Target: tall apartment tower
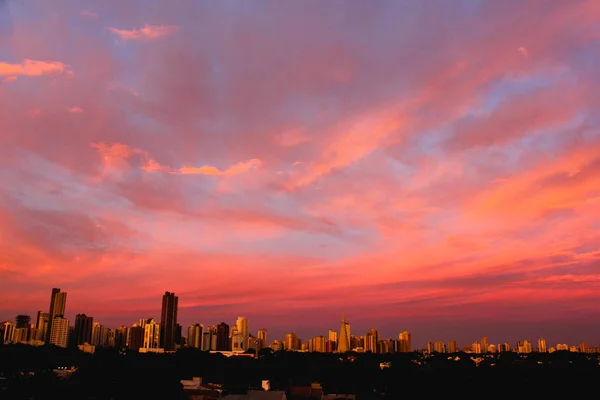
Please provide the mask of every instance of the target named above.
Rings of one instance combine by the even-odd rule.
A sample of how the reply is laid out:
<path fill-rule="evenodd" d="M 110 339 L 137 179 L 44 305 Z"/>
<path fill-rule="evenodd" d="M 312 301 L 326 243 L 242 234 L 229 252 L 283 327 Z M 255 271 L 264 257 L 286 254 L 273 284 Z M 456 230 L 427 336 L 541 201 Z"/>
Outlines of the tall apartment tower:
<path fill-rule="evenodd" d="M 260 347 L 261 349 L 267 347 L 267 329 L 265 328 L 263 328 L 258 330 L 258 339 L 260 342 Z"/>
<path fill-rule="evenodd" d="M 229 325 L 223 322 L 217 325 L 216 338 L 216 351 L 231 351 L 231 342 L 229 336 Z"/>
<path fill-rule="evenodd" d="M 160 348 L 159 342 L 159 338 L 162 337 L 162 325 L 155 323 L 153 319 L 151 322 L 145 324 L 144 329 L 144 335 L 142 347 L 145 348 Z"/>
<path fill-rule="evenodd" d="M 50 333 L 49 343 L 53 345 L 61 347 L 66 348 L 68 343 L 69 327 L 69 320 L 60 316 L 56 316 L 52 321 Z"/>
<path fill-rule="evenodd" d="M 546 339 L 544 338 L 539 338 L 538 341 L 538 351 L 541 353 L 545 353 L 547 352 L 547 348 Z"/>
<path fill-rule="evenodd" d="M 345 353 L 350 351 L 350 328 L 349 324 L 345 321 L 345 316 L 342 316 L 338 346 L 337 349 L 338 353 Z"/>
<path fill-rule="evenodd" d="M 411 335 L 408 331 L 404 331 L 399 334 L 399 352 L 406 353 L 411 352 L 412 350 Z"/>
<path fill-rule="evenodd" d="M 178 298 L 175 293 L 165 292 L 162 299 L 162 307 L 160 329 L 160 347 L 167 351 L 171 351 L 175 350 L 175 341 L 177 320 Z"/>
<path fill-rule="evenodd" d="M 89 317 L 84 314 L 77 314 L 76 316 L 74 330 L 73 334 L 74 336 L 73 344 L 78 345 L 85 343 L 92 344 L 92 339 L 93 317 Z"/>
<path fill-rule="evenodd" d="M 62 292 L 60 288 L 53 288 L 51 293 L 50 308 L 49 307 L 48 325 L 44 341 L 48 343 L 50 342 L 50 336 L 52 329 L 53 320 L 57 317 L 64 317 L 65 311 L 67 294 L 66 292 Z"/>
<path fill-rule="evenodd" d="M 483 336 L 481 340 L 481 347 L 482 353 L 488 353 L 489 342 L 487 337 L 485 336 Z"/>
<path fill-rule="evenodd" d="M 370 351 L 373 353 L 379 353 L 380 351 L 379 340 L 380 340 L 378 331 L 374 328 L 372 328 L 367 333 L 364 338 L 364 351 Z"/>
<path fill-rule="evenodd" d="M 244 351 L 248 350 L 249 330 L 249 324 L 247 319 L 243 317 L 238 317 L 236 321 L 236 325 L 238 332 L 241 337 L 242 341 L 240 346 Z"/>
<path fill-rule="evenodd" d="M 38 311 L 36 322 L 36 335 L 35 339 L 40 341 L 44 341 L 46 339 L 48 330 L 49 320 L 49 314 L 45 312 Z"/>
<path fill-rule="evenodd" d="M 188 346 L 200 349 L 204 348 L 203 347 L 203 334 L 204 328 L 202 324 L 192 324 L 188 329 Z"/>

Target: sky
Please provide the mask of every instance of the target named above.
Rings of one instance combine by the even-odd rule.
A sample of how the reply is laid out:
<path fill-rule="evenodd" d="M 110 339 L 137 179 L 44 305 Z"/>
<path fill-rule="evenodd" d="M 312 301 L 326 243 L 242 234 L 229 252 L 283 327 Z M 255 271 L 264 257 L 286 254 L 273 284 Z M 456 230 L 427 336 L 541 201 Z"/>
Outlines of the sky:
<path fill-rule="evenodd" d="M 485 335 L 493 344 L 546 337 L 549 343 L 600 344 L 600 16 L 600 1 L 545 1 L 428 0 L 424 1 L 232 1 L 2 0 L 0 8 L 0 321 L 48 309 L 52 286 L 68 292 L 67 317 L 83 312 L 109 327 L 132 324 L 142 318 L 160 318 L 161 296 L 167 290 L 179 295 L 179 323 L 233 324 L 238 316 L 249 318 L 251 333 L 266 326 L 271 341 L 293 330 L 304 340 L 339 327 L 343 313 L 357 336 L 377 327 L 382 337 L 397 338 L 400 331 L 411 331 L 415 347 L 437 340 L 469 344 Z"/>

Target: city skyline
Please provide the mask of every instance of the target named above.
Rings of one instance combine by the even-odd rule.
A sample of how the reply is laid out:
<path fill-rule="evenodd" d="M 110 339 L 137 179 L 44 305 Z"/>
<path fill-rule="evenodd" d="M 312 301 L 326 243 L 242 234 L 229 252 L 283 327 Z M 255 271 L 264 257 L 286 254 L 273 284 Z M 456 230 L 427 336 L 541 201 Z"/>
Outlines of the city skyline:
<path fill-rule="evenodd" d="M 303 338 L 339 329 L 342 314 L 361 335 L 375 327 L 386 338 L 408 329 L 416 344 L 439 339 L 469 343 L 485 334 L 494 342 L 546 338 L 551 343 L 593 341 L 600 334 L 600 116 L 600 30 L 600 2 L 592 0 L 515 2 L 474 0 L 386 1 L 243 1 L 111 2 L 92 0 L 84 2 L 0 1 L 0 320 L 13 320 L 19 314 L 49 313 L 47 288 L 59 287 L 69 293 L 66 317 L 73 324 L 78 313 L 113 327 L 150 317 L 162 321 L 157 296 L 168 290 L 179 295 L 177 320 L 186 328 L 194 322 L 235 325 L 238 316 L 248 318 L 253 335 L 262 326 L 278 337 L 294 331 Z"/>
<path fill-rule="evenodd" d="M 154 347 L 170 351 L 175 350 L 176 326 L 180 328 L 179 335 L 190 341 L 191 328 L 204 327 L 197 331 L 201 334 L 211 328 L 215 329 L 216 350 L 226 350 L 228 346 L 241 351 L 247 350 L 249 345 L 248 338 L 259 339 L 264 335 L 268 338 L 264 344 L 268 348 L 275 340 L 286 344 L 290 334 L 304 342 L 320 337 L 335 341 L 338 350 L 344 352 L 353 350 L 352 339 L 371 337 L 372 343 L 365 339 L 365 349 L 369 350 L 377 347 L 381 341 L 392 340 L 398 341 L 398 352 L 404 352 L 438 348 L 459 350 L 477 343 L 486 348 L 490 345 L 496 348 L 507 345 L 514 350 L 515 344 L 524 342 L 535 343 L 544 342 L 543 348 L 548 349 L 560 345 L 568 347 L 583 344 L 591 349 L 597 347 L 593 341 L 595 337 L 584 338 L 578 341 L 558 340 L 552 341 L 553 336 L 539 335 L 534 339 L 521 337 L 511 340 L 501 339 L 497 331 L 490 336 L 483 334 L 477 337 L 475 331 L 469 334 L 472 339 L 461 340 L 454 337 L 447 337 L 448 333 L 440 332 L 436 337 L 424 338 L 414 337 L 412 331 L 406 329 L 395 334 L 387 335 L 376 327 L 372 327 L 367 330 L 351 330 L 351 324 L 342 313 L 340 328 L 321 332 L 308 334 L 304 336 L 293 330 L 282 330 L 276 326 L 255 328 L 248 318 L 239 316 L 232 322 L 228 319 L 223 319 L 218 323 L 208 323 L 198 320 L 187 324 L 178 323 L 177 318 L 179 297 L 173 292 L 166 291 L 162 296 L 162 305 L 159 319 L 147 316 L 140 317 L 132 322 L 122 323 L 116 326 L 109 326 L 83 313 L 78 313 L 74 318 L 70 318 L 66 304 L 67 292 L 59 288 L 52 288 L 50 299 L 50 314 L 41 310 L 37 312 L 36 322 L 27 314 L 19 314 L 12 320 L 0 320 L 0 322 L 9 321 L 17 328 L 29 327 L 30 321 L 35 333 L 27 333 L 27 338 L 31 334 L 31 340 L 49 341 L 54 344 L 66 345 L 69 337 L 72 333 L 79 345 L 84 342 L 81 338 L 89 339 L 92 334 L 92 325 L 98 325 L 108 330 L 117 331 L 121 328 L 141 327 L 143 332 L 144 326 L 150 324 L 155 327 L 149 332 L 152 339 L 144 337 L 140 343 L 148 344 L 150 340 L 155 344 L 142 347 Z M 49 317 L 54 309 L 60 311 L 54 313 L 56 318 L 63 319 L 65 324 L 60 330 L 63 339 L 57 338 L 53 332 Z M 226 326 L 226 330 L 221 333 L 219 326 Z M 203 339 L 195 339 L 192 341 L 201 343 Z M 4 334 L 0 325 L 0 336 Z M 67 327 L 74 330 L 69 334 Z M 40 321 L 45 325 L 40 329 Z M 347 344 L 339 346 L 343 341 Z"/>

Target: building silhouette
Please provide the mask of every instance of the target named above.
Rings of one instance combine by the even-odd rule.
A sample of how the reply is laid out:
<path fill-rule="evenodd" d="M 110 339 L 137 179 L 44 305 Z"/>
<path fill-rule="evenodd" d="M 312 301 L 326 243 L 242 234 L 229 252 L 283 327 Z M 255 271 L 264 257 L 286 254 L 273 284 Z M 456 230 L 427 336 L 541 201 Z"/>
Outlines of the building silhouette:
<path fill-rule="evenodd" d="M 76 346 L 85 343 L 91 344 L 92 340 L 93 317 L 89 317 L 84 314 L 77 314 L 76 316 L 74 329 L 73 334 L 73 342 Z"/>
<path fill-rule="evenodd" d="M 17 315 L 17 316 L 15 320 L 17 329 L 22 328 L 28 328 L 31 320 L 31 317 L 28 315 Z"/>
<path fill-rule="evenodd" d="M 63 317 L 65 313 L 66 302 L 67 294 L 66 292 L 62 292 L 60 288 L 53 288 L 51 294 L 50 306 L 49 311 L 48 322 L 48 326 L 46 331 L 46 335 L 44 339 L 45 342 L 50 342 L 50 337 L 52 330 L 53 320 L 58 317 Z"/>
<path fill-rule="evenodd" d="M 177 320 L 178 298 L 175 293 L 165 292 L 162 299 L 162 307 L 160 327 L 160 347 L 167 351 L 171 351 L 175 350 Z"/>
<path fill-rule="evenodd" d="M 217 351 L 231 351 L 231 342 L 229 336 L 229 325 L 223 322 L 217 325 L 217 329 L 216 348 Z"/>

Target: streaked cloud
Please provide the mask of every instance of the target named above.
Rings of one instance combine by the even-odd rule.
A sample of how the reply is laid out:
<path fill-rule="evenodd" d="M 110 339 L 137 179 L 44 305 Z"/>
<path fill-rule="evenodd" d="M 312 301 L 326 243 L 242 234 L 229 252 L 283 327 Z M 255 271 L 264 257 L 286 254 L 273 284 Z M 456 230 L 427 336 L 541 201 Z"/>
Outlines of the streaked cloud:
<path fill-rule="evenodd" d="M 69 292 L 68 313 L 85 312 L 107 325 L 129 324 L 144 316 L 158 316 L 160 296 L 167 289 L 180 294 L 180 322 L 218 323 L 246 315 L 254 327 L 266 326 L 275 338 L 292 329 L 304 338 L 326 332 L 345 312 L 357 334 L 374 326 L 391 338 L 406 328 L 414 332 L 415 343 L 454 339 L 466 344 L 485 334 L 493 341 L 522 341 L 523 324 L 572 329 L 556 340 L 577 342 L 594 336 L 588 321 L 598 319 L 600 250 L 600 137 L 597 33 L 600 17 L 598 2 L 431 1 L 418 6 L 382 0 L 367 7 L 354 2 L 255 4 L 251 10 L 226 2 L 159 2 L 150 7 L 141 0 L 119 3 L 89 0 L 87 12 L 48 2 L 29 3 L 11 17 L 11 35 L 4 35 L 0 68 L 0 287 L 0 321 L 43 308 L 48 300 L 49 281 Z M 152 46 L 115 46 L 113 40 L 152 41 Z M 108 300 L 98 302 L 100 288 Z M 167 25 L 142 25 L 149 20 Z"/>
<path fill-rule="evenodd" d="M 174 25 L 145 25 L 140 28 L 127 30 L 128 29 L 119 29 L 112 27 L 109 28 L 110 31 L 120 37 L 124 40 L 154 40 L 171 35 L 178 30 L 178 27 Z"/>

